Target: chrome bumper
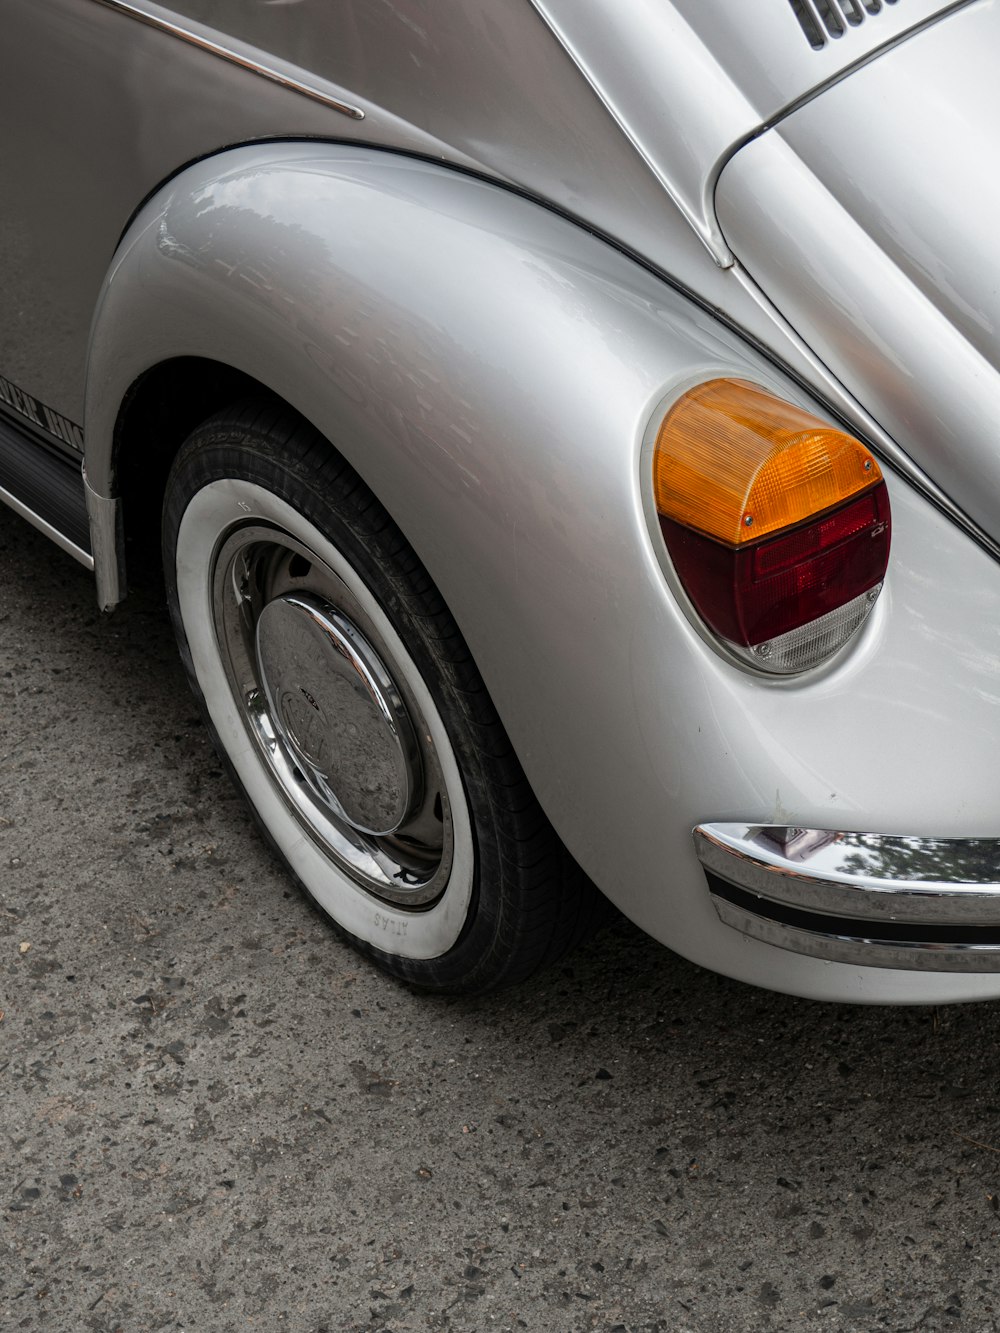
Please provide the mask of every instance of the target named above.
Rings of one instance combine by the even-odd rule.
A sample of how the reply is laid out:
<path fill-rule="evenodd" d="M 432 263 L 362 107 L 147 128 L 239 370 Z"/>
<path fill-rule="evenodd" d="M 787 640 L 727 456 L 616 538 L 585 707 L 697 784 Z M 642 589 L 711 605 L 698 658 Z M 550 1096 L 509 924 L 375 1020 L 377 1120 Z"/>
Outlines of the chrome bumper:
<path fill-rule="evenodd" d="M 937 839 L 731 823 L 698 825 L 693 834 L 716 910 L 722 921 L 750 937 L 801 954 L 832 961 L 899 969 L 957 972 L 1000 972 L 1000 839 Z"/>

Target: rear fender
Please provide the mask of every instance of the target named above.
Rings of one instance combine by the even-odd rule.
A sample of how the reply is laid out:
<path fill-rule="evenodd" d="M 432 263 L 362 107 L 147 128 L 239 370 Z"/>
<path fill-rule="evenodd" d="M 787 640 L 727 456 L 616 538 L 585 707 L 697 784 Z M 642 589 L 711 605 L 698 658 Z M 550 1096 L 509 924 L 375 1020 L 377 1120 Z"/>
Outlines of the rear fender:
<path fill-rule="evenodd" d="M 119 249 L 96 314 L 86 399 L 87 475 L 95 496 L 113 507 L 116 481 L 115 429 L 122 402 L 141 375 L 171 358 L 201 357 L 236 368 L 286 400 L 326 436 L 380 498 L 434 579 L 469 645 L 529 778 L 551 821 L 586 870 L 640 924 L 699 958 L 746 972 L 727 952 L 743 946 L 712 911 L 690 837 L 694 822 L 742 808 L 748 792 L 773 798 L 776 744 L 754 747 L 739 766 L 729 761 L 735 732 L 745 737 L 750 699 L 775 693 L 722 662 L 706 644 L 668 589 L 650 533 L 640 461 L 659 413 L 679 387 L 721 373 L 747 377 L 801 402 L 803 395 L 719 322 L 627 257 L 572 222 L 502 187 L 428 162 L 368 149 L 308 143 L 245 147 L 199 163 L 172 180 L 141 212 Z M 800 775 L 803 814 L 813 810 L 813 775 L 795 754 L 800 732 L 787 721 L 781 772 Z M 673 910 L 664 892 L 663 865 L 673 865 Z M 796 782 L 786 776 L 785 804 L 795 805 Z M 789 695 L 771 701 L 784 718 Z M 763 973 L 774 951 L 761 944 Z"/>

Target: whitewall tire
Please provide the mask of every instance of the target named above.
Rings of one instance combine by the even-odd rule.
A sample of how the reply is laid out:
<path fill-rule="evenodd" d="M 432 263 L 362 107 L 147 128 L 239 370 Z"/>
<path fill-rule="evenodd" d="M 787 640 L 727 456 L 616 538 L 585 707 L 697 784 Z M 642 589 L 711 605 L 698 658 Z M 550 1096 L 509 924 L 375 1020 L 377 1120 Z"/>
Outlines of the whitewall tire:
<path fill-rule="evenodd" d="M 374 498 L 328 443 L 282 405 L 259 399 L 203 423 L 183 446 L 171 471 L 164 507 L 163 546 L 168 595 L 182 656 L 220 753 L 269 839 L 303 888 L 351 941 L 388 971 L 417 984 L 440 990 L 478 991 L 518 981 L 569 948 L 592 916 L 594 890 L 580 875 L 538 809 L 460 634 L 416 556 Z"/>

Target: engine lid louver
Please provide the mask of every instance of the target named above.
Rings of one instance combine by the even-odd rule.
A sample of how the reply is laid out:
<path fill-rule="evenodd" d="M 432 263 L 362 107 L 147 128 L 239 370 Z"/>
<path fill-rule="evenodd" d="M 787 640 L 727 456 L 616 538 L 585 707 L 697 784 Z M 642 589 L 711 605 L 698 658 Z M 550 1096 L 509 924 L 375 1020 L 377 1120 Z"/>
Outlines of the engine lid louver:
<path fill-rule="evenodd" d="M 818 51 L 826 46 L 830 40 L 842 37 L 853 27 L 859 26 L 869 17 L 878 16 L 886 6 L 896 5 L 897 0 L 789 0 L 790 6 L 811 46 Z"/>

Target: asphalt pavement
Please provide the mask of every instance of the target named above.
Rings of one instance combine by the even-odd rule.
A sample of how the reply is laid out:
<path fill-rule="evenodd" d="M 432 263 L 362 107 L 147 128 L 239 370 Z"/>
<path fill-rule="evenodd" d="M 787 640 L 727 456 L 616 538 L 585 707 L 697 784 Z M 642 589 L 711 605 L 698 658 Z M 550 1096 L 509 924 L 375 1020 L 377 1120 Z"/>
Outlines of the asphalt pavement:
<path fill-rule="evenodd" d="M 1000 1091 L 997 1081 L 1000 1005 L 890 1010 L 821 1005 L 751 989 L 693 967 L 619 920 L 557 969 L 516 991 L 472 1001 L 427 998 L 383 977 L 345 947 L 284 877 L 227 784 L 187 692 L 154 580 L 109 617 L 97 613 L 90 576 L 5 509 L 0 512 L 0 1174 L 0 1329 L 102 1333 L 162 1330 L 546 1330 L 659 1331 L 1000 1329 Z"/>

